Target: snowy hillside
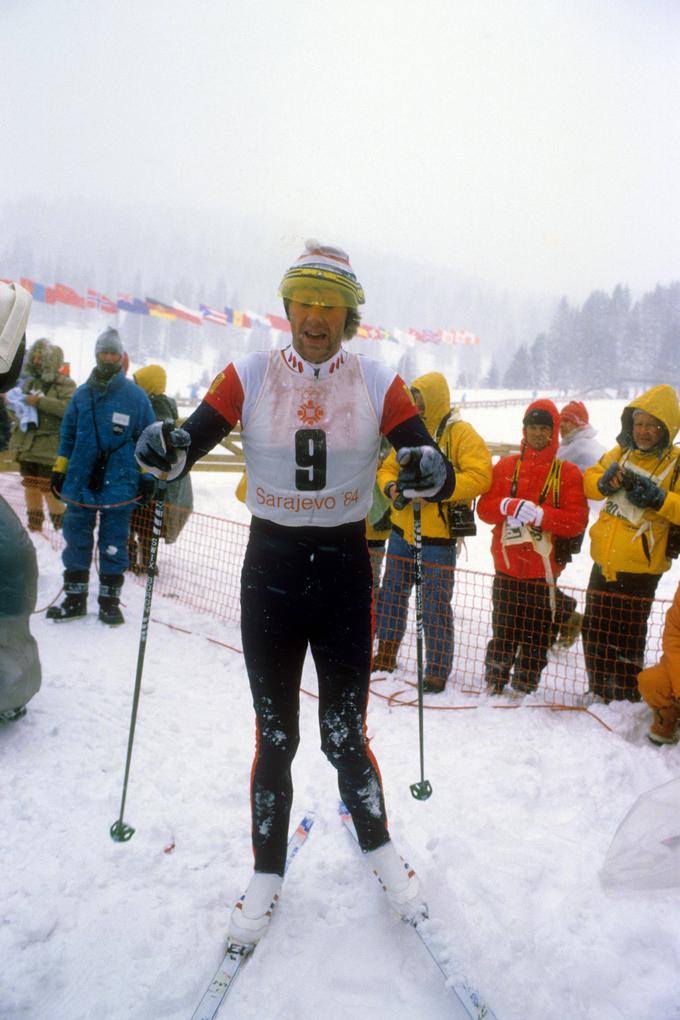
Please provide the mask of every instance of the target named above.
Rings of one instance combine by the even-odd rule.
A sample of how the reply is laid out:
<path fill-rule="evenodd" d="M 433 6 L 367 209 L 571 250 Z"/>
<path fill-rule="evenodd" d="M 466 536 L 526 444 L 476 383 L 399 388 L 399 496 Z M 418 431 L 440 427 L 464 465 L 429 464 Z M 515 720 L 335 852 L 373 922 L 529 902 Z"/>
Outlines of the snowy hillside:
<path fill-rule="evenodd" d="M 230 907 L 243 890 L 251 870 L 248 797 L 254 723 L 238 628 L 195 613 L 169 597 L 154 597 L 125 820 L 137 829 L 130 843 L 112 843 L 108 828 L 118 818 L 144 591 L 128 582 L 123 590 L 126 626 L 107 630 L 92 615 L 70 624 L 54 625 L 40 612 L 32 620 L 43 663 L 43 686 L 22 722 L 0 728 L 3 775 L 2 899 L 0 1016 L 5 1020 L 188 1020 L 221 957 Z M 646 742 L 647 708 L 623 703 L 598 707 L 610 730 L 586 714 L 524 708 L 500 710 L 484 698 L 467 700 L 460 711 L 425 712 L 425 773 L 435 791 L 428 802 L 414 801 L 408 786 L 419 778 L 417 712 L 373 698 L 369 710 L 369 733 L 382 771 L 393 839 L 422 876 L 430 907 L 430 926 L 454 976 L 467 975 L 502 1020 L 669 1020 L 680 1017 L 680 889 L 605 895 L 598 874 L 614 832 L 638 794 L 680 774 L 678 748 L 655 749 Z M 285 883 L 282 901 L 269 933 L 233 989 L 224 1015 L 249 1020 L 368 1020 L 438 1020 L 451 1016 L 451 995 L 417 938 L 389 915 L 382 893 L 338 821 L 335 776 L 319 750 L 314 671 L 307 662 L 301 706 L 301 745 L 294 767 L 294 821 L 311 808 L 317 823 Z M 194 476 L 197 509 L 233 520 L 247 521 L 245 509 L 233 499 L 234 476 L 198 474 Z M 465 414 L 488 440 L 517 440 L 522 408 L 503 410 L 471 409 Z M 34 536 L 40 567 L 39 610 L 55 597 L 61 582 L 61 560 L 44 537 Z M 621 402 L 603 401 L 591 405 L 593 422 L 608 445 L 615 434 Z M 489 572 L 488 533 L 483 528 L 470 546 L 468 567 Z M 585 585 L 591 563 L 585 550 L 571 568 L 569 583 Z M 676 565 L 659 596 L 669 598 L 678 580 Z M 1 475 L 0 491 L 19 493 L 17 480 Z"/>

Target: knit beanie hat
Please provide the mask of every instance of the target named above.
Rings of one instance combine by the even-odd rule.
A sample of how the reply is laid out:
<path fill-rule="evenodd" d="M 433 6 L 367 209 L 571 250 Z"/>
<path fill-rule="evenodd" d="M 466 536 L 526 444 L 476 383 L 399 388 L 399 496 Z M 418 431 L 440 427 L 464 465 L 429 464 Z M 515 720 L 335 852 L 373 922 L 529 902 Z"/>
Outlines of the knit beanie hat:
<path fill-rule="evenodd" d="M 589 424 L 589 417 L 588 412 L 584 404 L 579 401 L 571 401 L 564 406 L 560 412 L 560 421 L 567 421 L 579 427 L 583 427 Z"/>
<path fill-rule="evenodd" d="M 355 309 L 366 302 L 364 292 L 351 266 L 348 254 L 338 248 L 322 245 L 317 240 L 308 240 L 304 251 L 283 276 L 278 294 L 285 300 L 293 300 L 311 304 L 342 306 Z"/>
<path fill-rule="evenodd" d="M 552 430 L 554 427 L 553 418 L 548 410 L 540 407 L 533 407 L 528 410 L 523 419 L 523 426 L 534 425 L 549 426 Z"/>
<path fill-rule="evenodd" d="M 102 353 L 113 353 L 123 358 L 124 349 L 118 333 L 114 328 L 108 326 L 97 338 L 95 346 L 95 357 Z"/>

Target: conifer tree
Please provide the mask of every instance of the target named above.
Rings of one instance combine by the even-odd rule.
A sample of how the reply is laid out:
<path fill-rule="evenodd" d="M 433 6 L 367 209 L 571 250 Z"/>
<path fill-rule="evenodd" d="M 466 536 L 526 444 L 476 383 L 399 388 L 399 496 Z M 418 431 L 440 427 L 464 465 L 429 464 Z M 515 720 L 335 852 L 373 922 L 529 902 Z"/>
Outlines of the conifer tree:
<path fill-rule="evenodd" d="M 510 364 L 503 377 L 503 385 L 507 388 L 532 388 L 534 384 L 533 375 L 529 354 L 525 344 L 521 344 L 517 349 Z"/>

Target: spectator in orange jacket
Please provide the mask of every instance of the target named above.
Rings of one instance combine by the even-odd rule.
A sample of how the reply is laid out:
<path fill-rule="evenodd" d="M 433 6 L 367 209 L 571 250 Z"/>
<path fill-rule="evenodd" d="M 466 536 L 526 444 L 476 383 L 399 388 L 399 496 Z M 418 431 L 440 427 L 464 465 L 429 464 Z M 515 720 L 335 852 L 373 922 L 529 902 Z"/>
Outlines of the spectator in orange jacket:
<path fill-rule="evenodd" d="M 672 604 L 666 616 L 662 640 L 663 655 L 659 663 L 640 672 L 638 676 L 638 685 L 641 695 L 653 711 L 653 721 L 648 734 L 648 740 L 657 745 L 676 743 L 678 736 L 678 724 L 680 720 L 680 584 L 679 584 Z"/>
<path fill-rule="evenodd" d="M 477 511 L 482 520 L 493 525 L 492 552 L 496 572 L 493 583 L 493 636 L 487 647 L 485 680 L 490 694 L 501 694 L 513 669 L 512 689 L 528 694 L 538 688 L 542 671 L 546 664 L 556 616 L 556 581 L 566 560 L 563 540 L 581 535 L 587 524 L 588 508 L 583 491 L 581 471 L 574 463 L 557 461 L 559 414 L 552 400 L 538 399 L 528 407 L 523 419 L 523 438 L 519 454 L 501 458 L 494 467 L 491 489 L 478 500 Z"/>

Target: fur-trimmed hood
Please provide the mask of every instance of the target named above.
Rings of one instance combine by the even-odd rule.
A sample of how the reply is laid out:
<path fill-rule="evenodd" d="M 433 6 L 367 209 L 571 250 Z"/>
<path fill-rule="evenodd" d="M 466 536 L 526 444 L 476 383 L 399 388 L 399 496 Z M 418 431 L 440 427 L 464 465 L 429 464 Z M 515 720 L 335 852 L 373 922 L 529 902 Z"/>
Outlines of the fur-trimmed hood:
<path fill-rule="evenodd" d="M 24 391 L 28 392 L 33 382 L 37 381 L 46 386 L 54 382 L 64 362 L 63 353 L 61 348 L 51 343 L 48 339 L 43 338 L 37 340 L 31 345 L 26 358 L 25 368 L 30 378 L 28 382 L 28 389 L 24 385 Z M 40 365 L 36 364 L 36 355 L 40 355 Z"/>

